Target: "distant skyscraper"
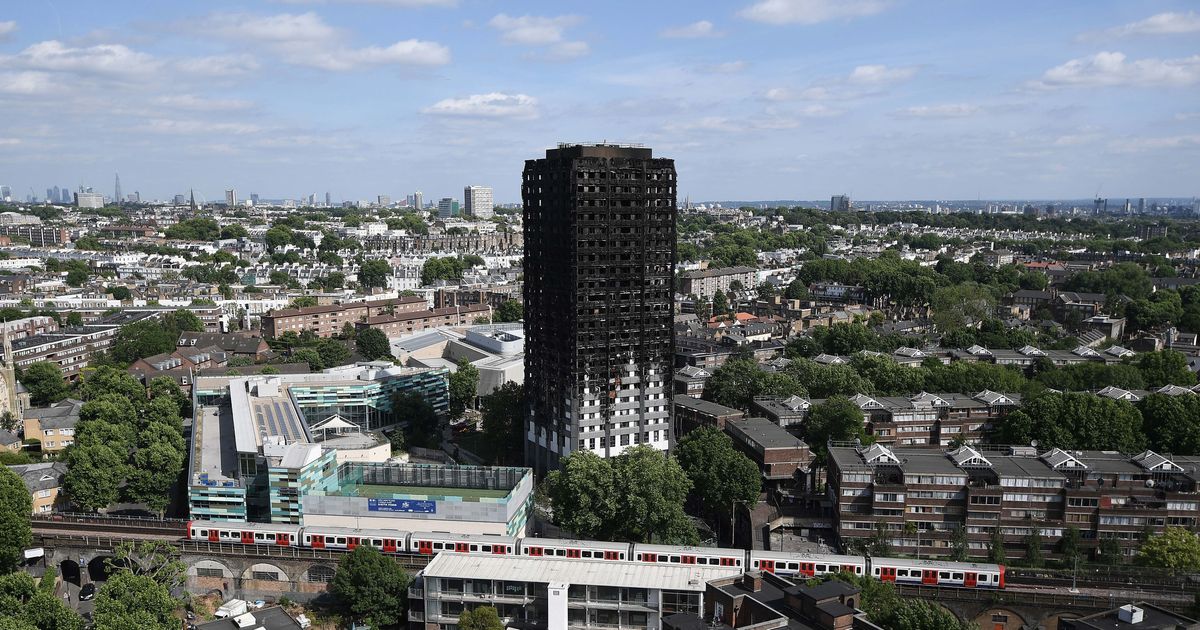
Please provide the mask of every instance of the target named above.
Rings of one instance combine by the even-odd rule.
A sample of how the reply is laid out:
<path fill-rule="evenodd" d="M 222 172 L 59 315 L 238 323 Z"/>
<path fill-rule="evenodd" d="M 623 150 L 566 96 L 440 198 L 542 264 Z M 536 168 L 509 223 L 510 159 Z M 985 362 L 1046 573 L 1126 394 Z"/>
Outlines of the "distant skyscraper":
<path fill-rule="evenodd" d="M 258 206 L 259 204 L 260 197 L 258 193 L 251 193 L 250 197 L 252 205 Z"/>
<path fill-rule="evenodd" d="M 1107 214 L 1107 206 L 1108 200 L 1105 198 L 1101 198 L 1097 197 L 1094 201 L 1094 214 Z"/>
<path fill-rule="evenodd" d="M 176 194 L 174 197 L 174 205 L 179 206 L 183 205 L 187 202 L 185 195 L 181 194 Z"/>
<path fill-rule="evenodd" d="M 671 393 L 674 333 L 672 308 L 676 229 L 676 174 L 673 160 L 653 157 L 651 148 L 608 145 L 563 145 L 525 163 L 522 190 L 524 221 L 525 378 L 529 414 L 526 425 L 526 463 L 541 472 L 557 468 L 562 457 L 586 449 L 605 458 L 642 443 L 664 452 L 671 445 Z"/>
<path fill-rule="evenodd" d="M 331 193 L 327 191 L 325 194 L 325 203 L 326 207 L 331 207 L 332 205 L 331 197 Z"/>
<path fill-rule="evenodd" d="M 104 198 L 102 194 L 91 192 L 80 192 L 75 194 L 75 203 L 78 208 L 100 208 L 104 207 Z"/>
<path fill-rule="evenodd" d="M 1143 216 L 1146 212 L 1146 202 L 1145 198 L 1139 198 L 1138 207 L 1138 214 Z"/>
<path fill-rule="evenodd" d="M 414 203 L 414 207 L 419 210 L 424 209 L 423 193 L 420 191 L 416 191 L 413 195 Z"/>
<path fill-rule="evenodd" d="M 464 189 L 464 213 L 469 216 L 479 219 L 486 219 L 492 217 L 494 213 L 493 204 L 493 192 L 490 187 L 478 186 L 466 186 Z"/>
<path fill-rule="evenodd" d="M 1126 215 L 1132 214 L 1132 207 L 1130 199 L 1126 199 L 1123 209 L 1123 213 Z"/>
<path fill-rule="evenodd" d="M 57 203 L 59 199 L 59 193 L 57 187 L 51 188 L 46 188 L 46 201 L 49 203 Z"/>
<path fill-rule="evenodd" d="M 122 194 L 121 185 L 120 183 L 119 174 L 115 174 L 114 197 L 113 196 L 114 201 L 118 206 L 122 205 L 124 200 Z"/>
<path fill-rule="evenodd" d="M 377 204 L 381 207 L 386 207 L 391 205 L 392 201 L 390 195 L 377 195 Z"/>
<path fill-rule="evenodd" d="M 836 195 L 831 197 L 830 208 L 831 212 L 849 212 L 851 208 L 851 203 L 849 195 Z"/>
<path fill-rule="evenodd" d="M 11 190 L 10 186 L 6 185 L 0 185 L 0 200 L 6 201 L 11 201 Z"/>
<path fill-rule="evenodd" d="M 438 203 L 438 218 L 450 218 L 459 214 L 459 202 L 452 198 L 442 198 Z"/>
<path fill-rule="evenodd" d="M 60 193 L 60 202 L 64 204 L 70 204 L 72 201 L 72 194 L 68 186 L 64 186 L 59 189 Z"/>
<path fill-rule="evenodd" d="M 231 207 L 237 205 L 237 196 L 236 189 L 229 189 L 225 191 L 225 201 L 226 205 Z"/>

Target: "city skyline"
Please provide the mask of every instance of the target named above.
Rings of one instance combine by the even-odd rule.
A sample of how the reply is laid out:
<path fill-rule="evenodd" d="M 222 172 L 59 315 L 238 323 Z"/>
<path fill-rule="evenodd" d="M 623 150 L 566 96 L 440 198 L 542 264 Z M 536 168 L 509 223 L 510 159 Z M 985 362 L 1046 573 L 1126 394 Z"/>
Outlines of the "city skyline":
<path fill-rule="evenodd" d="M 844 191 L 854 199 L 965 199 L 988 198 L 1189 197 L 1200 147 L 1200 55 L 1195 44 L 1200 16 L 1187 2 L 1072 2 L 1037 8 L 939 2 L 784 0 L 608 6 L 568 12 L 546 2 L 507 7 L 457 0 L 340 0 L 327 2 L 218 2 L 205 7 L 62 4 L 13 6 L 0 16 L 0 105 L 8 115 L 0 127 L 0 178 L 19 197 L 64 183 L 110 190 L 117 170 L 143 198 L 167 199 L 187 189 L 256 191 L 264 198 L 293 197 L 316 182 L 336 199 L 355 200 L 422 189 L 430 200 L 454 195 L 470 182 L 494 187 L 497 204 L 517 202 L 522 158 L 563 141 L 642 142 L 677 158 L 681 198 L 823 199 Z"/>

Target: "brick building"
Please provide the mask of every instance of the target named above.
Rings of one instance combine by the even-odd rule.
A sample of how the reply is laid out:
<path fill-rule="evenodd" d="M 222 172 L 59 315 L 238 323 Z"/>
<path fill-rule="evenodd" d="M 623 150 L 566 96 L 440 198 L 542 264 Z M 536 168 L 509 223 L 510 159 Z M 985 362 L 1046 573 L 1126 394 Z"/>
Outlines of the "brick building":
<path fill-rule="evenodd" d="M 739 282 L 744 289 L 753 289 L 756 285 L 756 270 L 750 267 L 740 266 L 715 269 L 708 269 L 684 272 L 680 275 L 681 283 L 680 292 L 685 295 L 693 295 L 705 299 L 711 299 L 718 290 L 727 294 L 731 291 L 730 286 L 734 281 Z"/>
<path fill-rule="evenodd" d="M 413 296 L 386 300 L 276 310 L 262 316 L 262 329 L 264 336 L 276 338 L 288 331 L 298 333 L 308 329 L 319 337 L 328 338 L 340 333 L 347 322 L 354 325 L 369 318 L 383 315 L 400 314 L 426 310 L 428 305 L 425 299 Z"/>
<path fill-rule="evenodd" d="M 390 338 L 397 337 L 428 329 L 446 326 L 458 326 L 474 324 L 481 319 L 490 323 L 494 309 L 485 303 L 428 310 L 398 312 L 393 315 L 384 314 L 368 318 L 355 324 L 356 328 L 360 330 L 371 328 L 380 330 Z"/>
<path fill-rule="evenodd" d="M 1028 446 L 997 447 L 987 450 L 964 446 L 949 451 L 874 446 L 834 445 L 829 450 L 828 494 L 834 505 L 836 528 L 844 546 L 853 547 L 878 534 L 879 527 L 897 553 L 914 554 L 919 545 L 921 556 L 949 556 L 957 530 L 963 527 L 968 555 L 985 558 L 998 527 L 1009 557 L 1023 557 L 1027 539 L 1035 530 L 1040 533 L 1045 556 L 1058 554 L 1058 541 L 1069 527 L 1078 528 L 1084 552 L 1098 554 L 1103 539 L 1112 539 L 1125 557 L 1134 555 L 1145 530 L 1160 533 L 1169 525 L 1195 529 L 1200 502 L 1198 457 L 1165 457 L 1149 450 L 1133 456 L 1113 452 L 1041 450 Z M 917 535 L 903 533 L 908 523 L 915 524 Z"/>

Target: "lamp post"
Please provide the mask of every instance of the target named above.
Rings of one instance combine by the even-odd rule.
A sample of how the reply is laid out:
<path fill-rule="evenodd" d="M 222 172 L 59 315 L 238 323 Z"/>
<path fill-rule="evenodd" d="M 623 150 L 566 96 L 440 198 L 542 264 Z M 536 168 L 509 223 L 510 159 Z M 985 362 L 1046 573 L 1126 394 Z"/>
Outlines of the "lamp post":
<path fill-rule="evenodd" d="M 1072 585 L 1068 592 L 1075 594 L 1079 594 L 1079 590 L 1077 587 L 1077 581 L 1076 583 L 1077 576 L 1078 564 L 1079 558 L 1077 553 L 1074 558 L 1074 565 L 1072 577 Z"/>

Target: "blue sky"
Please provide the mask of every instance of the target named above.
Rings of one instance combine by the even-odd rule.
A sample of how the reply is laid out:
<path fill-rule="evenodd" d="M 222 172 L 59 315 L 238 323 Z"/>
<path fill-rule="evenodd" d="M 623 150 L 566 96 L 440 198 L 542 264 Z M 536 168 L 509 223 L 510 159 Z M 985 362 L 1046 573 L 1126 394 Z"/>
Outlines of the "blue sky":
<path fill-rule="evenodd" d="M 111 194 L 113 173 L 120 171 L 124 190 L 162 199 L 192 187 L 212 199 L 228 186 L 272 198 L 330 192 L 338 201 L 423 191 L 426 198 L 460 196 L 465 184 L 492 185 L 498 201 L 518 201 L 521 163 L 560 141 L 640 141 L 678 164 L 681 196 L 702 199 L 816 199 L 847 191 L 858 199 L 1058 198 L 1200 195 L 1200 7 L 1195 2 L 1147 1 L 788 0 L 545 2 L 474 0 L 277 0 L 273 1 L 25 0 L 0 6 L 0 180 L 20 196 L 54 185 L 89 185 Z"/>

